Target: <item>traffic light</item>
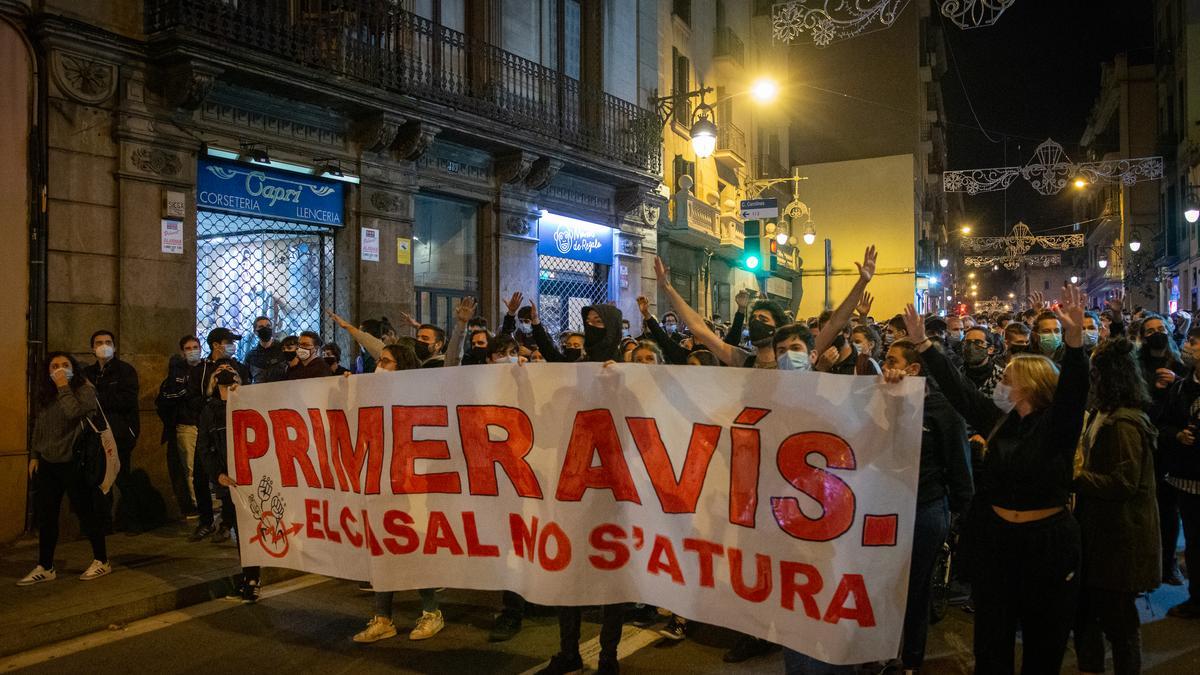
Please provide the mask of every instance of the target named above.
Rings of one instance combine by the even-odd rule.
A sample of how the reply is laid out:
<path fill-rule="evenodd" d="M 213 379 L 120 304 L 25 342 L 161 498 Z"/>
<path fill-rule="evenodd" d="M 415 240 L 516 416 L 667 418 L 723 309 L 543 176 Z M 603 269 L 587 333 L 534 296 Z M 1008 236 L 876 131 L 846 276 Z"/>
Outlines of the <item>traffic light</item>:
<path fill-rule="evenodd" d="M 741 265 L 745 269 L 756 274 L 768 274 L 776 270 L 776 264 L 778 252 L 778 245 L 774 237 L 769 236 L 764 229 L 764 222 L 757 220 L 747 220 L 744 224 L 745 237 L 744 242 L 744 253 L 741 259 Z"/>

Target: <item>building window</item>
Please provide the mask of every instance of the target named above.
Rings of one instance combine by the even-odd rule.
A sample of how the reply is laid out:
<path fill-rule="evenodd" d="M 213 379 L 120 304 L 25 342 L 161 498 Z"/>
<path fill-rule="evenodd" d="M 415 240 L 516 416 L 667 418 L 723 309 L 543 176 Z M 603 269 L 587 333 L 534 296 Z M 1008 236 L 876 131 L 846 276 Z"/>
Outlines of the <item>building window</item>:
<path fill-rule="evenodd" d="M 250 331 L 257 316 L 271 318 L 277 335 L 294 335 L 309 329 L 329 336 L 332 327 L 325 312 L 332 307 L 334 287 L 334 230 L 318 225 L 237 215 L 201 209 L 197 212 L 196 289 L 196 334 L 203 337 L 214 328 L 225 327 L 239 333 Z M 240 358 L 253 346 L 254 340 L 242 340 L 238 347 Z"/>
<path fill-rule="evenodd" d="M 676 16 L 685 24 L 689 27 L 691 26 L 691 15 L 692 5 L 691 0 L 672 0 L 672 14 Z"/>
<path fill-rule="evenodd" d="M 673 180 L 674 189 L 677 193 L 681 188 L 679 180 L 682 176 L 687 175 L 692 179 L 693 185 L 695 185 L 695 163 L 686 159 L 681 155 L 676 155 L 673 164 Z"/>
<path fill-rule="evenodd" d="M 672 48 L 673 62 L 672 94 L 678 97 L 675 102 L 674 113 L 675 122 L 687 128 L 691 126 L 691 101 L 683 95 L 691 91 L 690 78 L 690 59 L 679 52 L 677 48 Z"/>
<path fill-rule="evenodd" d="M 1044 283 L 1044 290 L 1049 292 L 1050 288 L 1050 284 L 1049 280 L 1045 280 Z"/>
<path fill-rule="evenodd" d="M 453 325 L 453 308 L 456 300 L 468 295 L 477 295 L 479 286 L 477 255 L 477 207 L 473 203 L 437 196 L 423 194 L 416 196 L 412 249 L 413 255 L 414 284 L 417 298 L 416 320 L 435 325 L 449 331 Z"/>

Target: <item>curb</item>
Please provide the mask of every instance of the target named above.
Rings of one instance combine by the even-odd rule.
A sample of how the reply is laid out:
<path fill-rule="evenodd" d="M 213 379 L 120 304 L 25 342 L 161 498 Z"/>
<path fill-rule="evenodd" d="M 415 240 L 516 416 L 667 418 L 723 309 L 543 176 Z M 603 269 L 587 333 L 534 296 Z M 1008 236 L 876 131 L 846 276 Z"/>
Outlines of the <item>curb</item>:
<path fill-rule="evenodd" d="M 4 640 L 0 642 L 0 657 L 5 657 L 95 632 L 117 627 L 166 612 L 181 609 L 223 597 L 234 585 L 233 577 L 219 577 L 119 604 L 90 610 L 45 624 L 24 627 L 5 634 Z M 262 568 L 262 582 L 264 586 L 302 576 L 303 572 L 281 568 Z"/>

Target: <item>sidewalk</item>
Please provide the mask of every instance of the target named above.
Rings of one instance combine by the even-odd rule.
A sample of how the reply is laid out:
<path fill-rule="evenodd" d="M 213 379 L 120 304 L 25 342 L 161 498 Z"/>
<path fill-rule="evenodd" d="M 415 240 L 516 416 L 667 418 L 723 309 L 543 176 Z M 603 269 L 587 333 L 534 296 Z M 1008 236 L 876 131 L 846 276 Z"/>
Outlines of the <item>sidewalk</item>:
<path fill-rule="evenodd" d="M 36 565 L 37 547 L 36 537 L 27 537 L 0 550 L 0 636 L 0 657 L 224 596 L 232 585 L 231 578 L 240 572 L 236 547 L 231 543 L 187 542 L 195 522 L 173 524 L 135 536 L 119 533 L 107 537 L 112 574 L 86 583 L 77 578 L 91 561 L 90 547 L 85 539 L 59 543 L 56 553 L 57 580 L 28 587 L 18 587 L 14 584 Z M 264 568 L 262 581 L 266 584 L 299 575 L 291 570 Z"/>

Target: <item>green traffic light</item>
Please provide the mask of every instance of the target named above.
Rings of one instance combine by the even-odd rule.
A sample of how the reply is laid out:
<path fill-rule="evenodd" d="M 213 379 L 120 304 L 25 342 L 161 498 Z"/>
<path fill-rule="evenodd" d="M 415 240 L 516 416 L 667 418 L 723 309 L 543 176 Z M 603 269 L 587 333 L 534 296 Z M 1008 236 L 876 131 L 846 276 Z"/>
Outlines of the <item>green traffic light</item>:
<path fill-rule="evenodd" d="M 760 264 L 760 259 L 756 256 L 751 255 L 745 258 L 745 266 L 749 269 L 753 270 L 758 268 Z"/>

